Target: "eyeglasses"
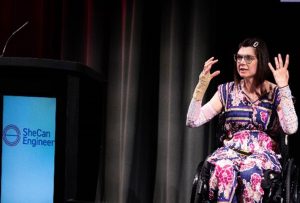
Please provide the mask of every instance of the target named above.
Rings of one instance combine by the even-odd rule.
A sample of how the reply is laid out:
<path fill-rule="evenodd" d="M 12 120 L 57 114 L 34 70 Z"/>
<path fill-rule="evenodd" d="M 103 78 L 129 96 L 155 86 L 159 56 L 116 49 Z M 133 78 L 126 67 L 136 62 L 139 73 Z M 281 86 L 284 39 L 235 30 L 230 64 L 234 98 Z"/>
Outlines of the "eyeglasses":
<path fill-rule="evenodd" d="M 256 57 L 251 55 L 246 55 L 234 54 L 234 60 L 239 63 L 243 62 L 242 61 L 243 58 L 244 60 L 247 64 L 253 63 L 251 62 L 256 59 Z"/>

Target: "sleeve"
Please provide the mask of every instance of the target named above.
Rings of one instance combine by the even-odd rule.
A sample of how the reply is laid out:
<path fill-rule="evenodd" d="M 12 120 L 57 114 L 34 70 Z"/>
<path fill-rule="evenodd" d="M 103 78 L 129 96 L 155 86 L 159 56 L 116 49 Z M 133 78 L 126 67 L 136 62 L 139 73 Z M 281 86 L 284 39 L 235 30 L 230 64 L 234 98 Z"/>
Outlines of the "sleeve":
<path fill-rule="evenodd" d="M 230 83 L 224 83 L 226 84 L 222 84 L 218 86 L 218 91 L 219 97 L 223 106 L 226 106 L 226 104 L 228 92 L 229 87 L 233 84 Z"/>
<path fill-rule="evenodd" d="M 287 86 L 282 88 L 278 88 L 276 94 L 279 94 L 276 98 L 277 111 L 279 119 L 280 124 L 283 131 L 287 134 L 293 134 L 297 131 L 298 127 L 298 120 L 294 105 L 293 99 L 290 88 L 291 87 Z"/>
<path fill-rule="evenodd" d="M 225 106 L 226 96 L 226 84 L 222 84 L 218 86 L 218 91 L 219 97 L 223 106 Z"/>
<path fill-rule="evenodd" d="M 226 94 L 228 86 L 228 85 L 224 84 L 218 86 L 218 89 L 212 99 L 203 106 L 202 105 L 202 100 L 197 100 L 193 97 L 190 103 L 187 115 L 186 124 L 189 127 L 198 127 L 206 123 L 212 119 L 215 116 L 221 112 L 221 109 L 216 111 L 214 107 L 222 105 L 223 106 L 224 106 L 226 98 Z"/>
<path fill-rule="evenodd" d="M 218 112 L 216 112 L 212 106 L 211 102 L 206 103 L 204 106 L 202 106 L 201 101 L 198 101 L 193 98 L 192 97 L 191 103 L 190 103 L 187 115 L 186 124 L 188 127 L 192 127 L 192 128 L 201 126 L 211 120 L 212 118 L 218 114 Z"/>

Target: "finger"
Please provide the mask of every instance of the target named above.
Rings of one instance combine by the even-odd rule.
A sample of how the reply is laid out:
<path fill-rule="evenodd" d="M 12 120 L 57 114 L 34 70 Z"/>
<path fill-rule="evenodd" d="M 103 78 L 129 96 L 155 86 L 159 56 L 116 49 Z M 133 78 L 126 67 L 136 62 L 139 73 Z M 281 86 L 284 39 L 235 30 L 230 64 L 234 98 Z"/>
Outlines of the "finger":
<path fill-rule="evenodd" d="M 207 60 L 210 61 L 214 59 L 214 56 L 212 56 L 212 57 Z"/>
<path fill-rule="evenodd" d="M 289 65 L 289 54 L 287 54 L 285 60 L 284 68 L 286 68 L 287 69 Z"/>
<path fill-rule="evenodd" d="M 206 64 L 213 60 L 215 58 L 213 57 L 209 58 L 205 63 Z"/>
<path fill-rule="evenodd" d="M 272 73 L 276 72 L 275 71 L 275 70 L 270 62 L 269 61 L 268 65 Z"/>
<path fill-rule="evenodd" d="M 213 56 L 211 59 L 205 62 L 204 66 L 209 66 L 217 62 L 219 60 L 217 59 L 213 60 Z"/>
<path fill-rule="evenodd" d="M 211 60 L 213 60 L 214 57 L 209 58 L 207 61 L 205 61 L 203 68 L 203 73 L 206 74 L 207 74 L 208 70 L 207 71 L 208 65 L 209 64 Z"/>
<path fill-rule="evenodd" d="M 279 69 L 279 62 L 277 57 L 274 57 L 275 65 L 276 69 Z"/>
<path fill-rule="evenodd" d="M 207 66 L 208 63 L 214 59 L 214 57 L 213 57 L 209 58 L 209 59 L 205 61 L 204 66 L 204 67 Z"/>
<path fill-rule="evenodd" d="M 281 54 L 279 52 L 278 56 L 279 66 L 279 68 L 282 68 L 283 66 L 283 62 Z"/>
<path fill-rule="evenodd" d="M 213 78 L 221 73 L 220 72 L 218 69 L 217 71 L 216 71 L 211 74 L 211 78 Z"/>
<path fill-rule="evenodd" d="M 213 65 L 218 62 L 217 58 L 216 60 L 211 60 L 213 61 L 208 62 L 204 65 L 204 69 L 205 73 L 209 72 Z"/>

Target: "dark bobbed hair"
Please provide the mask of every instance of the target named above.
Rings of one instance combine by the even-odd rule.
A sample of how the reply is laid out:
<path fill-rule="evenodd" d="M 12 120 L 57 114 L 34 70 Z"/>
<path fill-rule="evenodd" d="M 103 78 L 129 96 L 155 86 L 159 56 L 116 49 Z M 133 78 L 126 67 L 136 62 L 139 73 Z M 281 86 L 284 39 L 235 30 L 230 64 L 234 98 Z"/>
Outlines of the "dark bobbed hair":
<path fill-rule="evenodd" d="M 257 71 L 254 77 L 254 81 L 256 87 L 262 84 L 265 80 L 269 78 L 271 72 L 268 66 L 269 58 L 269 54 L 268 49 L 266 44 L 262 39 L 258 38 L 247 38 L 239 44 L 238 49 L 242 47 L 251 47 L 255 48 L 255 52 L 258 62 Z M 234 69 L 234 80 L 237 85 L 241 80 L 242 79 L 238 73 L 236 66 Z"/>

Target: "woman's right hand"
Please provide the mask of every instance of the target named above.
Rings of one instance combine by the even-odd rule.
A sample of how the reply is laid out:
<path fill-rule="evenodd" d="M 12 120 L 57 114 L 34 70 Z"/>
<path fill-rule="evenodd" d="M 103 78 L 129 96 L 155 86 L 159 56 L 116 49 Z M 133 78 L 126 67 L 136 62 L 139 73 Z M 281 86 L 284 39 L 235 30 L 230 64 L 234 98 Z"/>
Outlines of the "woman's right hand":
<path fill-rule="evenodd" d="M 202 99 L 207 88 L 210 82 L 210 80 L 219 74 L 220 74 L 220 71 L 218 70 L 214 72 L 211 75 L 210 71 L 213 65 L 219 61 L 216 58 L 214 61 L 214 57 L 212 57 L 206 61 L 204 65 L 203 70 L 200 74 L 198 83 L 195 89 L 193 94 L 193 98 L 198 101 L 202 100 Z"/>
<path fill-rule="evenodd" d="M 208 77 L 209 79 L 210 80 L 221 73 L 220 72 L 219 70 L 215 71 L 212 73 L 210 73 L 210 71 L 213 65 L 218 62 L 218 59 L 214 59 L 214 57 L 212 57 L 210 58 L 206 61 L 204 65 L 203 70 L 200 75 L 199 78 L 199 80 L 202 76 L 204 77 Z"/>

